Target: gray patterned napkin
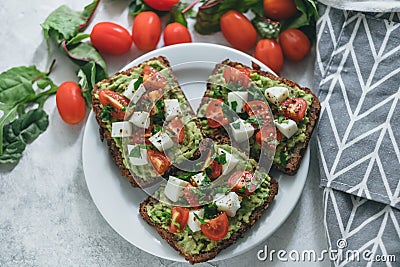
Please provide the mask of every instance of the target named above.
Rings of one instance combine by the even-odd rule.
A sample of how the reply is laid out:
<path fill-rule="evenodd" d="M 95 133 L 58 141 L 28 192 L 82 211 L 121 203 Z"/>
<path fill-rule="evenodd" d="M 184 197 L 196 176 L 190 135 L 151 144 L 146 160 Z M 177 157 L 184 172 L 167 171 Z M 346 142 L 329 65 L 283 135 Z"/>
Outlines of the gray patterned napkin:
<path fill-rule="evenodd" d="M 319 91 L 322 108 L 317 137 L 321 170 L 321 186 L 325 187 L 324 194 L 325 221 L 328 240 L 331 248 L 340 249 L 347 251 L 370 252 L 370 259 L 345 257 L 339 258 L 333 262 L 339 266 L 400 266 L 400 151 L 400 30 L 400 13 L 382 13 L 378 14 L 355 12 L 337 9 L 319 4 L 320 18 L 318 22 L 317 37 L 316 85 Z M 371 260 L 383 255 L 397 255 L 397 263 Z"/>

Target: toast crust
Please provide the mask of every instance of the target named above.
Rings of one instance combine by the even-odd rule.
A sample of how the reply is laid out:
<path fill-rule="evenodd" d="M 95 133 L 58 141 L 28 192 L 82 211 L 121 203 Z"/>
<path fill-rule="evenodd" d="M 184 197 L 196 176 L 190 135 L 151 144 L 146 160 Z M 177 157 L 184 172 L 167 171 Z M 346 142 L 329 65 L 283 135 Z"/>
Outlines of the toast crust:
<path fill-rule="evenodd" d="M 321 108 L 320 103 L 318 99 L 314 93 L 308 88 L 300 86 L 294 81 L 283 78 L 276 76 L 271 73 L 261 70 L 260 66 L 254 63 L 253 62 L 251 68 L 260 75 L 287 85 L 291 87 L 297 87 L 309 94 L 313 95 L 313 101 L 308 111 L 307 115 L 309 122 L 306 129 L 306 137 L 305 141 L 296 145 L 290 158 L 287 162 L 285 166 L 278 165 L 273 163 L 273 167 L 286 174 L 291 175 L 295 175 L 299 169 L 301 161 L 306 151 L 310 139 L 318 121 Z M 217 140 L 220 140 L 221 143 L 229 144 L 231 142 L 225 130 L 221 128 L 212 129 L 212 136 L 217 136 Z M 231 61 L 228 59 L 216 65 L 213 74 L 221 67 L 225 65 L 232 67 L 238 66 L 249 67 L 244 65 L 241 63 Z M 211 92 L 211 85 L 212 84 L 208 83 L 206 92 L 202 100 L 198 112 L 203 105 L 207 104 L 207 97 L 210 97 L 209 93 Z"/>
<path fill-rule="evenodd" d="M 146 200 L 141 203 L 139 211 L 142 217 L 149 225 L 153 226 L 161 237 L 165 240 L 176 250 L 188 261 L 192 264 L 203 262 L 210 260 L 216 257 L 218 253 L 222 250 L 235 243 L 239 239 L 237 238 L 243 237 L 246 231 L 253 227 L 255 223 L 259 220 L 263 213 L 263 211 L 267 209 L 278 193 L 278 183 L 275 179 L 271 177 L 270 188 L 270 194 L 268 198 L 264 203 L 264 204 L 258 207 L 253 211 L 251 215 L 248 223 L 243 223 L 240 229 L 236 232 L 231 235 L 229 239 L 223 240 L 220 242 L 218 246 L 214 247 L 211 251 L 194 255 L 183 252 L 179 246 L 178 241 L 173 234 L 166 230 L 162 228 L 156 223 L 151 220 L 147 212 L 147 206 L 153 204 L 157 202 L 157 200 L 150 196 Z"/>

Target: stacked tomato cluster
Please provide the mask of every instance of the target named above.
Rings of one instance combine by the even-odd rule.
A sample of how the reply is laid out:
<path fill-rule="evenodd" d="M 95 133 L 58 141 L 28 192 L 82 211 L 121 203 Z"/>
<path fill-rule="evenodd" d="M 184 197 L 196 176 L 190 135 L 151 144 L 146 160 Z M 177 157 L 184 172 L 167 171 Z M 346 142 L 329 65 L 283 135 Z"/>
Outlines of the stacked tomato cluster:
<path fill-rule="evenodd" d="M 90 35 L 91 42 L 95 48 L 104 53 L 115 55 L 119 55 L 127 52 L 131 47 L 133 42 L 138 49 L 148 51 L 155 49 L 161 37 L 162 29 L 160 18 L 154 11 L 144 11 L 136 16 L 132 28 L 132 36 L 127 29 L 117 24 L 110 22 L 101 22 L 95 25 Z M 173 22 L 166 26 L 163 33 L 164 45 L 170 45 L 180 43 L 192 42 L 191 34 L 185 26 L 177 22 Z M 180 2 L 178 0 L 158 1 L 148 0 L 143 1 L 149 6 L 158 11 L 167 11 Z"/>
<path fill-rule="evenodd" d="M 262 39 L 257 42 L 257 31 L 249 19 L 241 13 L 237 11 L 231 10 L 226 13 L 221 17 L 220 24 L 222 33 L 230 44 L 237 49 L 244 51 L 250 50 L 255 46 L 254 56 L 259 60 L 271 68 L 274 72 L 279 73 L 284 63 L 284 57 L 292 61 L 300 61 L 309 53 L 311 45 L 310 41 L 306 35 L 298 29 L 292 28 L 287 29 L 280 33 L 278 38 Z M 298 15 L 298 11 L 294 0 L 263 0 L 265 18 L 274 21 L 281 21 L 290 19 Z"/>

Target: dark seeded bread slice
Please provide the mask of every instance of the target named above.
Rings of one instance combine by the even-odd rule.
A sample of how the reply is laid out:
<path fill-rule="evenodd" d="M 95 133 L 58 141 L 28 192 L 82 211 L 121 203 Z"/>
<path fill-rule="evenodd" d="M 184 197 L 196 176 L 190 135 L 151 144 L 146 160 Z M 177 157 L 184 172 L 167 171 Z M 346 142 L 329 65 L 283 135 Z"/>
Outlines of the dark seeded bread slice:
<path fill-rule="evenodd" d="M 147 187 L 155 184 L 163 178 L 158 178 L 145 180 L 140 177 L 134 177 L 129 169 L 125 165 L 123 162 L 123 157 L 115 141 L 111 136 L 111 132 L 107 128 L 106 123 L 102 121 L 100 115 L 102 111 L 99 100 L 95 96 L 95 94 L 100 88 L 96 85 L 93 90 L 92 95 L 92 108 L 96 116 L 96 119 L 99 125 L 99 132 L 101 141 L 106 140 L 111 156 L 113 160 L 120 170 L 122 176 L 127 177 L 130 183 L 134 187 Z M 169 60 L 162 56 L 151 59 L 127 70 L 119 72 L 115 74 L 111 77 L 104 80 L 101 82 L 108 82 L 112 81 L 112 77 L 119 75 L 131 75 L 133 69 L 140 67 L 140 65 L 149 61 L 157 60 L 169 68 L 170 68 Z M 200 156 L 200 152 L 198 150 L 193 157 L 196 158 Z M 171 173 L 174 170 L 168 170 L 167 174 Z M 178 84 L 177 80 L 175 84 Z M 189 106 L 189 102 L 187 102 Z"/>
<path fill-rule="evenodd" d="M 275 179 L 271 177 L 270 188 L 270 194 L 267 200 L 262 205 L 258 207 L 253 211 L 251 215 L 248 223 L 243 223 L 238 231 L 232 234 L 230 238 L 225 240 L 221 240 L 217 246 L 210 251 L 198 254 L 194 254 L 186 253 L 179 247 L 178 242 L 175 235 L 166 230 L 156 223 L 151 220 L 149 214 L 148 216 L 147 207 L 151 206 L 157 203 L 158 200 L 150 196 L 145 201 L 141 203 L 140 208 L 140 213 L 144 220 L 149 224 L 154 227 L 161 237 L 164 239 L 175 249 L 188 261 L 192 264 L 203 262 L 210 260 L 216 257 L 220 251 L 237 242 L 239 238 L 244 236 L 245 232 L 253 227 L 255 223 L 259 220 L 263 213 L 268 207 L 278 193 L 278 183 Z"/>
<path fill-rule="evenodd" d="M 305 142 L 301 142 L 294 148 L 290 158 L 287 162 L 285 166 L 275 164 L 272 166 L 286 174 L 295 175 L 300 167 L 301 161 L 308 146 L 309 141 L 316 126 L 321 108 L 320 103 L 318 99 L 314 93 L 308 88 L 302 87 L 295 82 L 294 81 L 279 77 L 265 71 L 262 71 L 257 64 L 253 63 L 252 66 L 253 72 L 257 72 L 259 75 L 264 76 L 272 80 L 278 81 L 291 87 L 297 87 L 309 94 L 313 94 L 313 100 L 312 104 L 309 108 L 307 115 L 309 122 L 307 126 L 306 133 L 306 138 Z M 223 143 L 229 144 L 231 142 L 225 130 L 221 127 L 216 129 L 212 129 L 212 136 L 219 136 L 218 139 Z M 218 64 L 217 64 L 213 72 L 213 74 L 217 72 L 218 69 L 225 65 L 233 67 L 238 66 L 249 67 L 237 62 L 233 62 L 228 59 Z M 207 97 L 210 97 L 211 88 L 211 84 L 208 82 L 206 91 L 202 101 L 200 105 L 199 109 L 207 103 Z"/>

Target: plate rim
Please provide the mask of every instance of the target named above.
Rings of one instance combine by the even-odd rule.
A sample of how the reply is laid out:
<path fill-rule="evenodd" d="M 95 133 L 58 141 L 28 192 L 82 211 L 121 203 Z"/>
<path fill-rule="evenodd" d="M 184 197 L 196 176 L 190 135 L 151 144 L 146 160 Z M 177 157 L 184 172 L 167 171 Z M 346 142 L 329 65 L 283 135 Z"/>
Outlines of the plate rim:
<path fill-rule="evenodd" d="M 303 157 L 299 172 L 302 171 L 304 177 L 295 177 L 299 186 L 299 189 L 294 191 L 298 194 L 292 195 L 292 200 L 290 205 L 286 207 L 288 211 L 280 218 L 280 223 L 275 225 L 275 227 L 260 239 L 230 256 L 231 251 L 228 250 L 233 246 L 241 244 L 243 239 L 239 239 L 237 243 L 222 251 L 213 259 L 209 261 L 212 262 L 222 260 L 238 256 L 247 252 L 257 246 L 268 238 L 282 226 L 290 215 L 297 204 L 303 191 L 308 176 L 310 156 L 310 149 L 309 145 Z M 90 195 L 97 209 L 110 227 L 130 244 L 152 255 L 169 260 L 180 262 L 187 262 L 184 258 L 178 254 L 165 256 L 166 255 L 159 255 L 154 251 L 149 250 L 142 246 L 140 242 L 133 242 L 123 233 L 112 224 L 108 217 L 101 208 L 101 205 L 96 198 L 87 176 L 88 175 L 87 166 L 85 167 L 87 160 L 85 151 L 87 150 L 88 142 L 87 140 L 92 133 L 90 133 L 90 123 L 95 123 L 94 112 L 91 110 L 85 125 L 84 135 L 82 139 L 82 161 L 85 180 Z M 256 63 L 263 69 L 272 72 L 269 68 L 259 61 L 251 56 L 241 51 L 222 45 L 207 43 L 191 43 L 187 44 L 181 44 L 159 48 L 143 55 L 133 60 L 122 68 L 120 71 L 123 71 L 139 64 L 144 61 L 156 56 L 162 55 L 165 51 L 179 49 L 183 47 L 191 49 L 199 48 L 217 49 L 221 49 L 249 59 L 252 62 Z M 280 199 L 282 194 L 281 189 L 281 181 L 282 176 L 288 176 L 280 173 L 277 178 L 279 185 L 279 189 L 277 197 Z M 103 142 L 103 145 L 108 158 L 108 147 Z M 245 232 L 244 238 L 250 232 L 254 230 L 252 228 Z M 265 220 L 266 213 L 271 209 L 267 209 L 262 216 Z M 138 188 L 129 188 L 139 192 L 142 190 Z M 135 203 L 138 209 L 141 203 Z M 256 224 L 260 224 L 261 219 L 256 222 Z M 169 246 L 165 241 L 164 246 Z M 274 205 L 275 200 L 271 205 Z M 271 175 L 275 178 L 277 176 Z"/>

